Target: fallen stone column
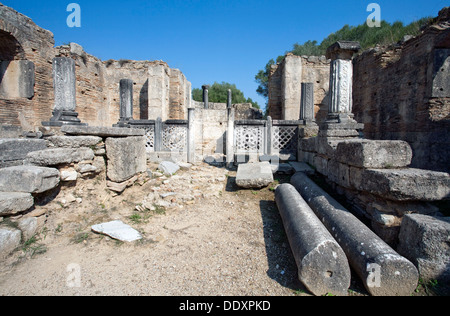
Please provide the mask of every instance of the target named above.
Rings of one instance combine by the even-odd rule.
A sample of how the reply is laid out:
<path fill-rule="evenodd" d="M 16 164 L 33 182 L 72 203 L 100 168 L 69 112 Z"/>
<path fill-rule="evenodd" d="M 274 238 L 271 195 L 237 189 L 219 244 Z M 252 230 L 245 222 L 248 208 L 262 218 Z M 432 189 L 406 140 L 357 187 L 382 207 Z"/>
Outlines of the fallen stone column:
<path fill-rule="evenodd" d="M 362 280 L 369 293 L 375 296 L 406 296 L 411 294 L 417 286 L 419 275 L 415 266 L 405 258 L 401 256 L 353 215 L 311 180 L 304 173 L 297 173 L 291 179 L 292 185 L 297 189 L 342 248 L 347 256 L 349 263 Z"/>
<path fill-rule="evenodd" d="M 312 210 L 292 185 L 288 184 L 281 184 L 276 190 L 275 195 L 278 208 L 280 212 L 293 254 L 298 267 L 298 276 L 300 281 L 315 295 L 319 296 L 327 294 L 342 295 L 347 295 L 350 284 L 351 278 L 350 268 L 344 252 L 339 245 L 316 216 Z"/>

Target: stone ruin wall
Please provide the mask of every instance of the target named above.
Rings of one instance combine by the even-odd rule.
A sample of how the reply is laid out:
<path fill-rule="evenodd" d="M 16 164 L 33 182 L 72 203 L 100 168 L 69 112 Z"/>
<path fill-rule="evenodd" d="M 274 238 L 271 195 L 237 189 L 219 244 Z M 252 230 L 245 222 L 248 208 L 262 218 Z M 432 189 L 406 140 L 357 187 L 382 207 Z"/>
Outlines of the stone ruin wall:
<path fill-rule="evenodd" d="M 365 124 L 364 135 L 368 139 L 402 140 L 406 141 L 412 146 L 414 154 L 412 163 L 413 167 L 444 171 L 449 171 L 450 143 L 450 86 L 448 78 L 450 71 L 450 30 L 448 10 L 446 15 L 442 10 L 439 18 L 447 22 L 428 27 L 423 34 L 407 41 L 384 49 L 376 48 L 365 52 L 354 59 L 353 112 L 357 121 Z"/>
<path fill-rule="evenodd" d="M 449 14 L 450 10 L 446 8 L 441 11 L 435 20 L 435 24 L 426 28 L 421 35 L 387 48 L 377 48 L 368 50 L 354 58 L 353 101 L 353 112 L 357 121 L 365 124 L 364 135 L 367 139 L 382 140 L 403 140 L 408 142 L 413 150 L 412 167 L 449 172 L 450 142 L 450 84 L 448 80 L 450 69 L 450 37 Z M 282 63 L 273 66 L 269 79 L 269 115 L 276 119 L 297 119 L 301 100 L 301 83 L 314 82 L 316 122 L 320 123 L 325 119 L 328 107 L 329 75 L 329 61 L 322 57 L 295 56 L 289 53 Z"/>
<path fill-rule="evenodd" d="M 120 99 L 119 90 L 120 79 L 132 79 L 134 83 L 134 119 L 155 119 L 160 116 L 163 120 L 172 119 L 187 119 L 187 110 L 191 102 L 191 84 L 180 70 L 171 68 L 163 61 L 150 61 L 110 60 L 105 62 L 85 52 L 80 45 L 73 43 L 54 48 L 55 41 L 52 33 L 37 26 L 32 20 L 8 7 L 0 4 L 0 57 L 3 69 L 7 69 L 7 73 L 2 72 L 2 84 L 0 88 L 0 124 L 3 136 L 7 135 L 4 130 L 15 130 L 34 131 L 41 126 L 41 121 L 48 121 L 52 115 L 54 97 L 52 71 L 52 61 L 54 57 L 70 57 L 76 61 L 77 92 L 77 111 L 82 122 L 87 123 L 92 126 L 111 126 L 119 120 Z M 35 71 L 24 75 L 22 69 L 24 60 L 34 63 Z M 31 85 L 31 91 L 26 95 L 13 91 L 25 83 Z M 9 81 L 13 84 L 6 85 Z"/>
<path fill-rule="evenodd" d="M 217 103 L 209 102 L 209 109 L 204 109 L 204 103 L 193 100 L 192 103 L 192 107 L 195 108 L 195 123 L 196 154 L 198 159 L 202 160 L 207 156 L 226 153 L 226 144 L 225 144 L 228 125 L 228 112 L 226 103 Z M 252 103 L 239 103 L 237 104 L 233 104 L 235 120 L 258 119 L 262 119 L 263 114 L 261 110 L 252 107 Z"/>
<path fill-rule="evenodd" d="M 15 95 L 8 98 L 0 97 L 0 124 L 3 124 L 27 127 L 32 126 L 36 126 L 43 120 L 48 120 L 51 116 L 52 104 L 49 104 L 53 98 L 52 67 L 52 60 L 55 55 L 54 46 L 54 39 L 52 33 L 39 27 L 28 18 L 21 14 L 1 4 L 0 5 L 0 58 L 3 66 L 7 63 L 9 63 L 8 67 L 15 63 L 20 63 L 27 60 L 34 63 L 35 71 L 34 80 L 35 82 L 33 95 L 29 97 L 22 97 L 19 95 Z M 2 80 L 6 79 L 2 71 Z M 11 50 L 11 46 L 16 47 Z"/>
<path fill-rule="evenodd" d="M 328 109 L 328 100 L 329 80 L 330 62 L 323 56 L 319 57 L 313 56 L 296 56 L 289 53 L 282 62 L 273 66 L 270 74 L 268 87 L 269 91 L 268 102 L 269 114 L 273 119 L 284 120 L 298 120 L 300 115 L 301 91 L 300 87 L 302 82 L 310 82 L 314 83 L 314 99 L 316 119 L 319 122 L 323 121 L 326 117 Z"/>

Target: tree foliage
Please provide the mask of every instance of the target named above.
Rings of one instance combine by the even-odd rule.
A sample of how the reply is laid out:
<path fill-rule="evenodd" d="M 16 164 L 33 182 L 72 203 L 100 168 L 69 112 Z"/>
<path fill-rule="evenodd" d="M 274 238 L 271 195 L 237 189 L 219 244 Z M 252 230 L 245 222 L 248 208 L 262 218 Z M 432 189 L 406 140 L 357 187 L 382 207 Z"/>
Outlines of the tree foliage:
<path fill-rule="evenodd" d="M 325 55 L 327 48 L 337 41 L 355 41 L 359 42 L 363 50 L 379 45 L 388 45 L 402 40 L 405 35 L 418 35 L 422 27 L 430 23 L 431 17 L 426 17 L 405 26 L 402 22 L 395 22 L 391 24 L 383 20 L 380 27 L 369 27 L 366 23 L 356 26 L 352 26 L 346 25 L 336 32 L 331 34 L 320 43 L 309 40 L 302 44 L 297 43 L 293 45 L 293 49 L 286 53 L 292 53 L 298 56 L 320 56 Z M 268 82 L 271 66 L 276 63 L 272 58 L 266 65 L 264 70 L 260 70 L 256 76 L 255 79 L 258 84 L 257 93 L 266 98 L 268 97 Z M 283 61 L 284 56 L 279 56 L 277 62 Z"/>
<path fill-rule="evenodd" d="M 228 98 L 228 90 L 230 89 L 232 92 L 232 104 L 241 103 L 251 103 L 254 107 L 259 109 L 260 107 L 257 102 L 254 101 L 250 98 L 246 98 L 243 92 L 237 88 L 235 84 L 231 84 L 226 82 L 219 83 L 215 82 L 208 90 L 209 102 L 216 103 L 226 103 Z M 192 96 L 195 101 L 202 102 L 203 100 L 203 89 L 194 88 L 192 92 Z"/>

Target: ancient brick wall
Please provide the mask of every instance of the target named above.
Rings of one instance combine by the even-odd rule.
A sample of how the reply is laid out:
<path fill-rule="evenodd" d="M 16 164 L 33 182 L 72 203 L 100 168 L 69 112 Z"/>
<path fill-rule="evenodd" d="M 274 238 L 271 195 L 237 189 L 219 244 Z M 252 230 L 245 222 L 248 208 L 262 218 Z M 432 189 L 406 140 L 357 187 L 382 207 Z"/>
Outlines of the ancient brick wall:
<path fill-rule="evenodd" d="M 427 28 L 422 35 L 388 48 L 377 48 L 365 52 L 354 60 L 353 112 L 357 121 L 365 124 L 364 134 L 366 138 L 375 139 L 398 140 L 405 140 L 412 146 L 414 155 L 412 163 L 413 167 L 435 170 L 448 171 L 450 167 L 450 90 L 448 82 L 450 65 L 450 29 L 448 23 Z"/>
<path fill-rule="evenodd" d="M 119 120 L 120 101 L 119 84 L 121 79 L 130 79 L 134 80 L 133 99 L 133 115 L 135 119 L 155 119 L 160 116 L 163 120 L 172 119 L 186 119 L 191 100 L 191 84 L 180 70 L 171 68 L 163 61 L 152 61 L 110 60 L 105 62 L 96 57 L 86 53 L 80 45 L 73 43 L 55 48 L 53 34 L 37 26 L 27 17 L 0 3 L 0 69 L 6 69 L 10 61 L 18 61 L 27 60 L 34 63 L 34 94 L 29 97 L 10 97 L 15 93 L 3 93 L 0 97 L 0 126 L 17 126 L 28 131 L 33 131 L 40 127 L 42 121 L 47 121 L 51 118 L 54 105 L 52 67 L 52 61 L 54 57 L 68 57 L 74 59 L 76 63 L 76 93 L 77 111 L 82 122 L 94 126 L 111 126 Z M 10 89 L 4 85 L 0 88 Z"/>
<path fill-rule="evenodd" d="M 10 8 L 0 4 L 0 43 L 2 53 L 0 59 L 4 60 L 27 60 L 33 62 L 35 67 L 34 80 L 35 78 L 34 95 L 32 98 L 17 97 L 6 99 L 0 97 L 0 124 L 20 126 L 24 129 L 28 129 L 39 124 L 44 120 L 48 120 L 51 116 L 52 109 L 51 104 L 53 97 L 52 68 L 52 60 L 55 55 L 54 50 L 54 41 L 52 33 L 39 27 L 27 17 L 17 12 Z M 9 48 L 11 44 L 13 49 Z"/>
<path fill-rule="evenodd" d="M 328 109 L 328 98 L 329 82 L 330 62 L 323 56 L 319 57 L 313 56 L 296 56 L 289 53 L 282 62 L 272 67 L 269 79 L 268 88 L 269 92 L 268 101 L 269 115 L 274 119 L 295 120 L 299 120 L 301 97 L 301 83 L 311 82 L 314 83 L 314 101 L 315 107 L 316 119 L 319 123 L 325 119 Z"/>

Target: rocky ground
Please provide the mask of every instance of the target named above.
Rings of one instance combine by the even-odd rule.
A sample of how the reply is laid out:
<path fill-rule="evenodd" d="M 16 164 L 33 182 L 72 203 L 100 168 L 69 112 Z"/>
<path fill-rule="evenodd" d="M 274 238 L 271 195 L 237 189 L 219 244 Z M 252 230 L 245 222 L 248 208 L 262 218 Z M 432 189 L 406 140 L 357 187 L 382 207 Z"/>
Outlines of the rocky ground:
<path fill-rule="evenodd" d="M 168 178 L 157 171 L 158 165 L 148 165 L 150 172 L 142 174 L 137 181 L 120 195 L 108 189 L 104 173 L 89 179 L 79 179 L 75 185 L 65 185 L 37 203 L 33 212 L 42 215 L 39 219 L 41 226 L 40 232 L 0 264 L 0 295 L 126 295 L 181 296 L 309 296 L 307 289 L 297 280 L 297 270 L 274 198 L 274 189 L 277 184 L 289 181 L 289 176 L 277 176 L 273 184 L 263 190 L 240 190 L 235 183 L 236 171 L 199 163 Z M 138 230 L 144 238 L 132 243 L 120 242 L 104 235 L 93 233 L 90 226 L 118 219 Z M 349 295 L 368 295 L 357 276 L 353 275 Z M 420 284 L 414 295 L 433 295 L 433 284 Z"/>
<path fill-rule="evenodd" d="M 236 172 L 204 164 L 179 171 L 175 176 L 167 177 L 157 173 L 157 165 L 148 165 L 153 174 L 143 174 L 136 183 L 119 196 L 107 189 L 103 174 L 91 179 L 80 179 L 75 186 L 63 186 L 53 200 L 42 206 L 36 206 L 35 212 L 45 213 L 45 223 L 39 234 L 6 260 L 0 267 L 0 295 L 228 295 L 297 295 L 306 291 L 296 279 L 297 271 L 274 200 L 273 188 L 282 178 L 266 189 L 256 191 L 248 190 L 239 190 L 235 184 Z M 112 220 L 121 220 L 139 231 L 145 238 L 133 243 L 123 243 L 91 231 L 91 226 Z"/>

